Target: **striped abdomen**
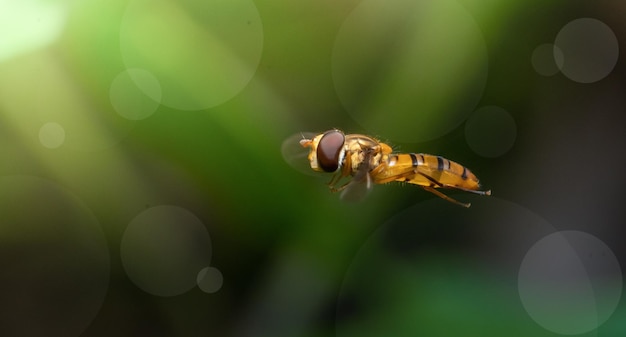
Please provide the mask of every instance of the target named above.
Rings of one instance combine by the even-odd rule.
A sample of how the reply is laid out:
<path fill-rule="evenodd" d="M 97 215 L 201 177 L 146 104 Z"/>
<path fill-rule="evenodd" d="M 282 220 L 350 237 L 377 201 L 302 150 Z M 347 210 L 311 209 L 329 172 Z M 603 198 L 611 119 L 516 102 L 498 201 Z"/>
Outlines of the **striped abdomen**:
<path fill-rule="evenodd" d="M 378 175 L 382 178 L 377 180 L 382 180 L 386 177 L 390 178 L 394 176 L 398 177 L 393 181 L 401 181 L 422 186 L 441 187 L 456 187 L 471 190 L 479 190 L 479 182 L 476 176 L 467 168 L 455 162 L 439 156 L 411 153 L 409 154 L 393 154 L 388 156 L 387 165 L 386 169 Z"/>

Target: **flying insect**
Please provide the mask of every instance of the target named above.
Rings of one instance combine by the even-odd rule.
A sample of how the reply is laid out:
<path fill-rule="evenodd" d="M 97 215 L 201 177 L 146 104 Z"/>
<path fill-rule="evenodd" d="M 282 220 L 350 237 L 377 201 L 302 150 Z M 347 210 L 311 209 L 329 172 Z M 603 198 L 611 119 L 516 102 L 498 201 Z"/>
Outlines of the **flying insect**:
<path fill-rule="evenodd" d="M 394 153 L 390 146 L 370 136 L 359 134 L 344 134 L 341 130 L 331 129 L 310 139 L 300 139 L 300 145 L 306 148 L 310 148 L 308 158 L 311 169 L 322 172 L 335 173 L 328 184 L 331 191 L 344 193 L 359 186 L 368 190 L 375 184 L 384 184 L 392 182 L 401 182 L 416 185 L 448 201 L 464 207 L 470 207 L 471 203 L 462 203 L 441 192 L 439 189 L 454 189 L 481 195 L 491 195 L 491 190 L 481 190 L 478 178 L 465 166 L 440 156 L 420 153 Z M 349 178 L 348 182 L 338 185 L 345 178 Z"/>

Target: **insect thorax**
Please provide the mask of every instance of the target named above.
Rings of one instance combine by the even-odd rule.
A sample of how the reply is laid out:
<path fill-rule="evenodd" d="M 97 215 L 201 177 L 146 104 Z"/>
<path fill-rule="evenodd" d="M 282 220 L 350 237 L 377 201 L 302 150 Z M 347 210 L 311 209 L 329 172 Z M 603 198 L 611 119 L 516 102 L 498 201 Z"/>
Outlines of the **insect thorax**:
<path fill-rule="evenodd" d="M 356 173 L 362 164 L 368 165 L 370 170 L 378 166 L 385 155 L 382 153 L 382 149 L 380 143 L 368 137 L 358 137 L 360 138 L 353 139 L 347 142 L 346 151 L 346 156 L 350 157 L 351 168 L 352 174 Z M 369 164 L 364 162 L 369 159 Z"/>

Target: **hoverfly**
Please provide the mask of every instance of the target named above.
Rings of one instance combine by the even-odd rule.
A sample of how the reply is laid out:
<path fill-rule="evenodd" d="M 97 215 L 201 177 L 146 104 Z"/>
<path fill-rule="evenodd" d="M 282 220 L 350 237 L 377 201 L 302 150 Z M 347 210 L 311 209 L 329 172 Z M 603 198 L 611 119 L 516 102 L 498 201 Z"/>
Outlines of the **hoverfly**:
<path fill-rule="evenodd" d="M 331 191 L 336 192 L 343 191 L 357 183 L 364 184 L 367 189 L 371 188 L 372 183 L 383 184 L 396 181 L 417 185 L 426 190 L 450 202 L 466 207 L 470 207 L 470 203 L 461 203 L 436 189 L 443 188 L 455 189 L 482 195 L 491 195 L 491 190 L 481 191 L 477 177 L 467 168 L 455 162 L 439 156 L 419 153 L 394 153 L 390 146 L 374 138 L 359 134 L 344 134 L 341 130 L 333 129 L 317 135 L 311 139 L 300 139 L 300 145 L 310 149 L 308 156 L 311 168 L 315 171 L 335 173 L 328 184 Z M 349 181 L 338 187 L 336 186 L 342 179 L 352 177 Z"/>

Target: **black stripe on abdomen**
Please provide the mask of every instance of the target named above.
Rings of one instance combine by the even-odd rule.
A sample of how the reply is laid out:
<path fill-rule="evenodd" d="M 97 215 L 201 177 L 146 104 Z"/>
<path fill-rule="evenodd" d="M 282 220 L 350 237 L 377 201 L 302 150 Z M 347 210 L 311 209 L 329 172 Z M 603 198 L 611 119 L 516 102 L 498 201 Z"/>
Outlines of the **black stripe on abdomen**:
<path fill-rule="evenodd" d="M 437 168 L 439 171 L 443 171 L 444 169 L 444 158 L 437 156 Z"/>
<path fill-rule="evenodd" d="M 412 165 L 413 167 L 417 167 L 419 164 L 417 157 L 414 153 L 410 153 L 409 156 L 410 156 L 412 161 Z"/>

